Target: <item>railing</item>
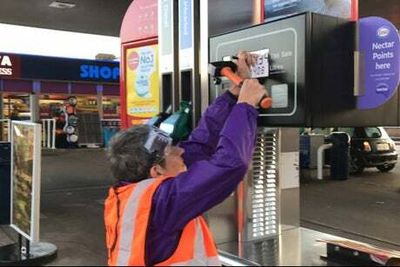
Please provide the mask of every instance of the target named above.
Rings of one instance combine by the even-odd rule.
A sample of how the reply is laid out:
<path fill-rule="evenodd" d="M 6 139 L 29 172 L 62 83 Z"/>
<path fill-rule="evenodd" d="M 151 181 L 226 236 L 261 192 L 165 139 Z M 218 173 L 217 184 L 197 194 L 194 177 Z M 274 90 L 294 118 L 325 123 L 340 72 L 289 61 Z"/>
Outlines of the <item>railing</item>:
<path fill-rule="evenodd" d="M 9 119 L 0 119 L 0 141 L 5 141 L 10 142 L 11 140 L 11 120 Z"/>
<path fill-rule="evenodd" d="M 222 266 L 260 266 L 260 264 L 256 263 L 256 262 L 245 259 L 232 254 L 221 250 L 218 250 L 218 256 Z"/>
<path fill-rule="evenodd" d="M 324 144 L 318 147 L 317 154 L 317 178 L 320 180 L 324 179 L 323 178 L 323 168 L 325 160 L 324 159 L 324 151 L 328 149 L 332 148 L 333 144 L 331 143 L 327 144 Z"/>
<path fill-rule="evenodd" d="M 55 145 L 56 127 L 56 119 L 42 119 L 42 146 L 43 148 L 56 149 Z"/>

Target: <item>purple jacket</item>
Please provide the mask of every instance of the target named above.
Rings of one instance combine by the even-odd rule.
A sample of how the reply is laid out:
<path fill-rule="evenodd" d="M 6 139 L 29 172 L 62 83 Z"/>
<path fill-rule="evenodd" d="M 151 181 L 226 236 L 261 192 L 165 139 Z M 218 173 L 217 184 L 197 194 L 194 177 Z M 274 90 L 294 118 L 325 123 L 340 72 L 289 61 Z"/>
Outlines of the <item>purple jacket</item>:
<path fill-rule="evenodd" d="M 177 247 L 182 230 L 189 221 L 202 214 L 227 198 L 236 188 L 246 173 L 254 149 L 258 110 L 249 105 L 244 103 L 237 104 L 234 96 L 227 92 L 218 98 L 207 110 L 200 121 L 198 126 L 192 133 L 189 140 L 180 144 L 185 150 L 183 157 L 189 170 L 172 179 L 168 179 L 161 184 L 153 197 L 146 242 L 146 265 L 154 265 L 165 260 L 171 256 Z"/>

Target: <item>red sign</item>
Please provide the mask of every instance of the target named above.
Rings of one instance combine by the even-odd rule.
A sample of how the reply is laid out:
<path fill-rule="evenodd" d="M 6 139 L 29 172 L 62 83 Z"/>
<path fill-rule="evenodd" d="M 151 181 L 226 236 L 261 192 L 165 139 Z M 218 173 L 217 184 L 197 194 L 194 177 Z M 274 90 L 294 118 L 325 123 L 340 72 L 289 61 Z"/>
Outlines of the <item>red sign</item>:
<path fill-rule="evenodd" d="M 6 79 L 9 78 L 19 78 L 20 76 L 20 59 L 18 56 L 7 54 L 0 54 L 0 78 Z"/>
<path fill-rule="evenodd" d="M 157 20 L 158 7 L 157 0 L 134 0 L 128 9 L 122 22 L 120 35 L 122 43 L 145 39 L 155 37 L 158 35 L 158 18 Z"/>

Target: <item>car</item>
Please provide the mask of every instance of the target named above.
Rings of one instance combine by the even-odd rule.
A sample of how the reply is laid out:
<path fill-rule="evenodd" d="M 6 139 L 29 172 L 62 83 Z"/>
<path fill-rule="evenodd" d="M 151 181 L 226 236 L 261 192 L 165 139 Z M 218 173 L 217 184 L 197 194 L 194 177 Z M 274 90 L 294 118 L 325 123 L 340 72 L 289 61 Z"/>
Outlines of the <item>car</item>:
<path fill-rule="evenodd" d="M 359 174 L 363 172 L 365 168 L 371 167 L 375 167 L 382 172 L 388 172 L 395 168 L 397 162 L 398 154 L 396 150 L 396 146 L 393 140 L 389 136 L 383 127 L 355 127 L 353 128 L 336 128 L 335 131 L 346 132 L 351 137 L 350 152 L 350 173 L 355 174 Z"/>

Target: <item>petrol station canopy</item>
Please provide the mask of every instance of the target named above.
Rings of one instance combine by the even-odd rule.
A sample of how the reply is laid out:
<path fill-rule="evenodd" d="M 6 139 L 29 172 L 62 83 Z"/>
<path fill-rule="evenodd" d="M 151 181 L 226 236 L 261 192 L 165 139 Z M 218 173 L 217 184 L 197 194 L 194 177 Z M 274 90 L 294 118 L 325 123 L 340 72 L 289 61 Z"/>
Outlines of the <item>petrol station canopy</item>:
<path fill-rule="evenodd" d="M 7 0 L 0 1 L 0 23 L 51 29 L 111 36 L 119 36 L 121 23 L 126 11 L 133 0 L 62 0 L 58 1 L 52 0 L 27 0 L 23 1 Z M 59 7 L 50 7 L 50 5 Z"/>
<path fill-rule="evenodd" d="M 27 0 L 23 1 L 7 0 L 0 1 L 0 23 L 12 24 L 26 26 L 59 30 L 114 36 L 119 36 L 121 23 L 126 11 L 133 0 L 61 0 L 57 1 L 53 0 Z M 399 0 L 385 0 L 385 5 L 377 4 L 378 2 L 382 3 L 382 0 L 362 0 L 362 4 L 360 7 L 360 13 L 364 16 L 368 16 L 372 15 L 385 17 L 398 27 L 400 27 L 400 18 L 398 15 L 400 11 L 393 3 Z M 54 1 L 57 6 L 57 2 L 71 4 L 76 6 L 70 8 L 55 8 L 49 7 Z M 214 2 L 224 2 L 220 0 L 214 0 Z"/>

